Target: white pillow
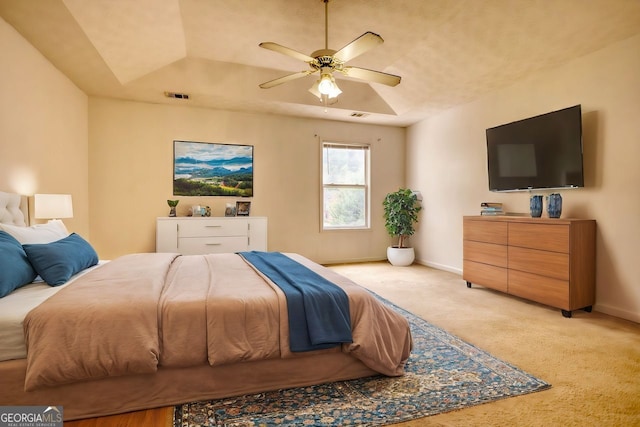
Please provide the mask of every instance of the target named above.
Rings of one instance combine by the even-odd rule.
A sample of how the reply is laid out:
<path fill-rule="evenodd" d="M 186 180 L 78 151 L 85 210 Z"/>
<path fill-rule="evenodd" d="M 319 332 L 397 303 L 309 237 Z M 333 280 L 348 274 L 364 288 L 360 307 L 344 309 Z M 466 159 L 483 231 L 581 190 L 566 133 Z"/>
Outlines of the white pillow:
<path fill-rule="evenodd" d="M 0 229 L 6 232 L 15 238 L 21 244 L 44 244 L 53 242 L 66 237 L 70 234 L 61 220 L 52 220 L 45 224 L 39 224 L 28 227 L 23 227 L 5 224 L 0 224 Z"/>

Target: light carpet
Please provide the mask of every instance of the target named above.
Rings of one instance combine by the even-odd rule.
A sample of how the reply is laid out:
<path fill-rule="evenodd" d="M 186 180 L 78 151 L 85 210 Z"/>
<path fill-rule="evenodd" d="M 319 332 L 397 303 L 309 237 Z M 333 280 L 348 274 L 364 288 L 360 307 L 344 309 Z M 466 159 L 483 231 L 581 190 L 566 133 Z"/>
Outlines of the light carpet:
<path fill-rule="evenodd" d="M 414 343 L 414 347 L 403 377 L 393 378 L 379 376 L 312 386 L 280 390 L 231 398 L 180 405 L 175 408 L 174 427 L 217 426 L 343 426 L 356 425 L 381 426 L 424 417 L 547 389 L 551 385 L 534 377 L 383 299 L 386 304 L 404 315 L 410 322 Z"/>

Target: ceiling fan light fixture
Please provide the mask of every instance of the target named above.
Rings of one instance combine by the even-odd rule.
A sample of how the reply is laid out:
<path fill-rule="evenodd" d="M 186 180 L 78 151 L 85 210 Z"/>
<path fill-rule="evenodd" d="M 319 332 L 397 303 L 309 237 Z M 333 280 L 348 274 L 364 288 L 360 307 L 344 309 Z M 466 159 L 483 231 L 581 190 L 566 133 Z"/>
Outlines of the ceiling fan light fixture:
<path fill-rule="evenodd" d="M 317 80 L 309 90 L 310 93 L 317 97 L 322 101 L 324 97 L 331 99 L 337 98 L 342 92 L 342 91 L 337 85 L 334 79 L 331 77 L 328 79 L 324 80 L 325 86 L 320 86 L 324 83 L 322 79 Z M 320 88 L 323 87 L 323 89 Z"/>
<path fill-rule="evenodd" d="M 321 76 L 319 80 L 317 80 L 309 91 L 322 100 L 323 94 L 329 98 L 335 98 L 342 93 L 342 92 L 337 85 L 334 78 L 332 74 L 323 69 L 321 71 Z"/>
<path fill-rule="evenodd" d="M 332 78 L 330 74 L 322 74 L 320 81 L 319 79 L 318 89 L 321 94 L 328 95 L 333 91 L 334 85 L 334 81 L 332 81 Z"/>

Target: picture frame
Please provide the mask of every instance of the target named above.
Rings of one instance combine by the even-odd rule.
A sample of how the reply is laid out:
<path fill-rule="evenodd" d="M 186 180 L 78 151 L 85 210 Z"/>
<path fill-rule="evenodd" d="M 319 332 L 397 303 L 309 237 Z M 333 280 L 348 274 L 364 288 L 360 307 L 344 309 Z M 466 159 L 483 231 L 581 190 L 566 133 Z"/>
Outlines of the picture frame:
<path fill-rule="evenodd" d="M 226 204 L 225 213 L 224 217 L 235 217 L 236 215 L 236 207 L 229 203 Z"/>
<path fill-rule="evenodd" d="M 240 201 L 236 202 L 236 215 L 239 216 L 249 216 L 250 212 L 251 202 L 245 201 Z"/>
<path fill-rule="evenodd" d="M 253 197 L 253 146 L 236 144 L 199 142 L 174 140 L 173 181 L 173 196 L 198 196 Z"/>

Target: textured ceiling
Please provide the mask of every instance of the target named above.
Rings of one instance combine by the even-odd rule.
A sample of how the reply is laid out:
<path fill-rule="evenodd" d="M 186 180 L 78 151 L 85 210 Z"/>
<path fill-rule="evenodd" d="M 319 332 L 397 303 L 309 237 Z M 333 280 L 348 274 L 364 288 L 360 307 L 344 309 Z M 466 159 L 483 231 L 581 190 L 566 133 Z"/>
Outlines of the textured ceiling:
<path fill-rule="evenodd" d="M 347 64 L 403 76 L 400 85 L 392 87 L 336 76 L 343 93 L 336 103 L 325 109 L 308 90 L 317 77 L 313 75 L 269 89 L 259 89 L 260 83 L 308 68 L 303 62 L 259 47 L 259 42 L 272 41 L 306 54 L 324 47 L 324 3 L 320 0 L 0 0 L 0 15 L 88 95 L 243 111 L 260 112 L 404 126 L 508 85 L 532 73 L 558 65 L 640 33 L 640 0 L 331 0 L 329 4 L 329 48 L 337 50 L 368 30 L 381 35 L 385 42 Z M 164 91 L 188 93 L 190 100 L 167 99 Z M 353 112 L 366 113 L 362 118 L 351 117 Z"/>

